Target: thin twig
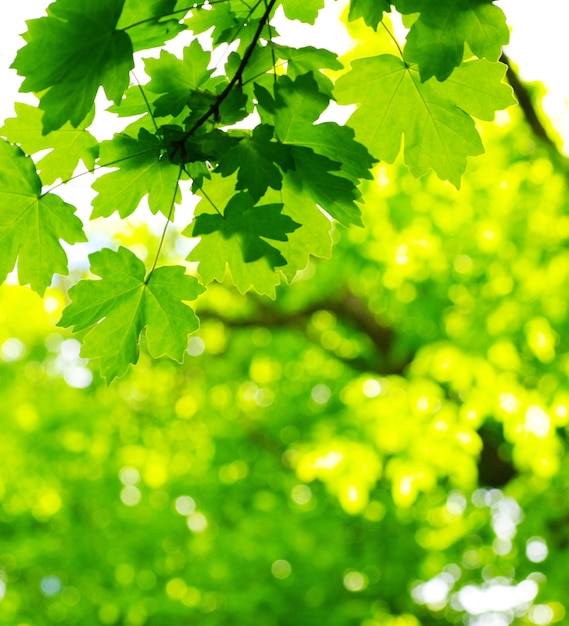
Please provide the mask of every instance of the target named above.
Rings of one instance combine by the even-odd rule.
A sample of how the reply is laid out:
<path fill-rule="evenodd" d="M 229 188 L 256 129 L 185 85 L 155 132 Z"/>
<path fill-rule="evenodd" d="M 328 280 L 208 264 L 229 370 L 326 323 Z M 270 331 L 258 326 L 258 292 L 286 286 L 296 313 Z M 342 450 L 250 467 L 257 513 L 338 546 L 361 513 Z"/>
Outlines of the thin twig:
<path fill-rule="evenodd" d="M 153 264 L 145 279 L 144 283 L 147 284 L 156 268 L 160 253 L 164 243 L 167 230 L 172 220 L 172 216 L 174 211 L 175 203 L 179 188 L 178 186 L 184 169 L 182 164 L 180 166 L 169 211 L 167 218 L 161 237 L 155 256 Z"/>

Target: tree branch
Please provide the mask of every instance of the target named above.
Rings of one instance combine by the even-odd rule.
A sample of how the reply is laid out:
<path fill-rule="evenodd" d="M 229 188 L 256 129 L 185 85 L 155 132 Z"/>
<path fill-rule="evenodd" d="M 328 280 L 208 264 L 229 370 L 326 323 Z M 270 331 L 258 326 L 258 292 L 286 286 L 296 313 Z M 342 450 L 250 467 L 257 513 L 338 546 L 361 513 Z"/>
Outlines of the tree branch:
<path fill-rule="evenodd" d="M 260 300 L 256 302 L 257 309 L 254 313 L 241 318 L 231 318 L 223 312 L 212 309 L 201 309 L 198 314 L 201 320 L 216 319 L 228 327 L 237 329 L 261 326 L 268 328 L 284 328 L 302 333 L 310 340 L 318 344 L 322 349 L 327 350 L 321 344 L 319 336 L 310 331 L 310 317 L 320 311 L 328 311 L 334 314 L 340 322 L 365 335 L 374 347 L 373 355 L 369 358 L 361 355 L 354 358 L 347 358 L 327 349 L 337 359 L 343 362 L 353 369 L 363 372 L 374 372 L 382 376 L 402 373 L 409 361 L 398 362 L 391 353 L 395 337 L 393 329 L 380 323 L 367 306 L 365 302 L 348 289 L 345 288 L 335 297 L 309 304 L 301 309 L 293 311 L 284 311 L 271 306 Z"/>
<path fill-rule="evenodd" d="M 190 129 L 185 132 L 181 139 L 172 144 L 175 146 L 174 155 L 177 150 L 182 149 L 184 144 L 207 120 L 218 112 L 221 105 L 236 84 L 241 83 L 243 74 L 248 63 L 252 55 L 263 30 L 267 24 L 271 13 L 276 3 L 276 0 L 270 0 L 266 6 L 266 9 L 261 17 L 257 28 L 249 45 L 246 50 L 234 75 L 222 92 L 217 96 L 215 101 L 203 115 L 194 123 Z M 255 8 L 262 2 L 259 0 L 255 6 Z"/>
<path fill-rule="evenodd" d="M 558 155 L 563 158 L 556 143 L 550 135 L 539 118 L 537 111 L 533 103 L 531 95 L 526 86 L 520 79 L 517 73 L 514 69 L 508 57 L 503 52 L 499 60 L 507 66 L 507 79 L 515 94 L 526 121 L 535 137 L 546 145 Z"/>

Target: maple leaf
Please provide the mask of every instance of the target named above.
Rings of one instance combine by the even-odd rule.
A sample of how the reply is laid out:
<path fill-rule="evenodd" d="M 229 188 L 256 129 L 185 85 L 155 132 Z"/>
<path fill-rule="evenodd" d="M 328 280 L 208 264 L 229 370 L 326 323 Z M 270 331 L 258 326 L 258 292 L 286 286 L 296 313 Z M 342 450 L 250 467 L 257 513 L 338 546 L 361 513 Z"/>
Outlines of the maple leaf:
<path fill-rule="evenodd" d="M 146 0 L 142 2 L 138 0 L 125 0 L 124 5 L 117 24 L 117 30 L 123 30 L 128 33 L 135 51 L 161 46 L 167 41 L 178 35 L 186 26 L 179 23 L 179 19 L 172 15 L 176 8 L 177 0 Z M 179 18 L 183 17 L 183 12 L 179 12 Z"/>
<path fill-rule="evenodd" d="M 345 225 L 360 224 L 360 212 L 354 201 L 359 195 L 353 181 L 343 176 L 329 173 L 341 169 L 354 178 L 371 178 L 369 170 L 375 161 L 364 146 L 354 140 L 354 131 L 342 128 L 333 122 L 314 124 L 329 104 L 329 97 L 319 91 L 315 79 L 309 74 L 305 74 L 292 81 L 286 76 L 280 78 L 275 87 L 275 100 L 272 106 L 275 134 L 282 143 L 291 146 L 297 179 L 302 178 L 302 184 L 322 207 L 333 217 Z"/>
<path fill-rule="evenodd" d="M 270 190 L 263 198 L 263 202 L 280 201 L 284 204 L 282 213 L 302 225 L 289 235 L 286 241 L 274 241 L 273 246 L 278 249 L 287 261 L 286 265 L 279 268 L 289 282 L 293 279 L 299 270 L 303 270 L 307 265 L 310 257 L 330 258 L 332 249 L 332 224 L 329 218 L 324 215 L 310 194 L 305 193 L 299 180 L 294 171 L 283 173 L 283 181 L 282 188 L 279 192 Z"/>
<path fill-rule="evenodd" d="M 455 70 L 447 80 L 437 86 L 438 92 L 450 100 L 467 113 L 482 120 L 490 121 L 494 119 L 495 111 L 504 109 L 516 103 L 512 88 L 504 82 L 507 66 L 499 62 L 490 62 L 484 59 L 480 59 L 464 63 Z"/>
<path fill-rule="evenodd" d="M 190 45 L 184 48 L 182 60 L 166 51 L 162 50 L 158 59 L 145 59 L 145 71 L 152 79 L 145 87 L 153 93 L 162 94 L 154 103 L 156 116 L 178 115 L 188 103 L 191 91 L 195 90 L 204 85 L 211 76 L 213 70 L 207 68 L 211 57 L 209 52 L 205 52 L 196 38 Z"/>
<path fill-rule="evenodd" d="M 442 81 L 449 77 L 454 69 L 462 63 L 465 41 L 476 56 L 486 58 L 491 61 L 497 61 L 501 54 L 502 48 L 509 40 L 509 29 L 503 12 L 489 0 L 440 0 L 434 4 L 431 0 L 397 0 L 393 3 L 402 14 L 420 12 L 420 16 L 413 24 L 407 38 L 405 48 L 405 58 L 410 62 L 418 64 L 422 81 L 426 80 L 433 76 Z"/>
<path fill-rule="evenodd" d="M 102 280 L 83 280 L 70 289 L 71 304 L 67 306 L 58 325 L 64 327 L 74 327 L 74 332 L 89 329 L 83 340 L 82 355 L 87 358 L 99 358 L 101 373 L 109 382 L 125 373 L 129 365 L 137 362 L 139 354 L 139 338 L 145 328 L 149 353 L 155 358 L 165 355 L 181 363 L 187 344 L 187 335 L 198 329 L 199 323 L 194 311 L 183 302 L 195 300 L 204 289 L 194 277 L 185 274 L 185 269 L 180 266 L 168 266 L 155 268 L 147 278 L 144 264 L 128 249 L 120 247 L 117 252 L 106 248 L 89 256 L 92 272 Z"/>
<path fill-rule="evenodd" d="M 340 163 L 342 170 L 355 178 L 372 178 L 370 170 L 375 161 L 364 146 L 354 139 L 354 130 L 340 126 L 334 122 L 315 123 L 327 106 L 330 98 L 318 91 L 318 86 L 310 73 L 297 78 L 294 82 L 284 76 L 276 85 L 276 102 L 274 106 L 274 117 L 275 133 L 284 144 L 306 147 L 318 154 Z"/>
<path fill-rule="evenodd" d="M 229 0 L 225 0 L 222 2 L 208 3 L 207 9 L 204 9 L 202 5 L 192 8 L 192 16 L 185 22 L 194 35 L 206 32 L 213 27 L 212 38 L 214 45 L 231 41 L 239 31 L 241 27 L 240 17 L 245 12 L 247 5 L 240 0 L 236 2 Z"/>
<path fill-rule="evenodd" d="M 222 215 L 215 213 L 201 213 L 195 217 L 191 236 L 203 238 L 195 250 L 199 247 L 203 248 L 208 245 L 206 236 L 216 232 L 226 240 L 231 240 L 238 243 L 243 261 L 249 263 L 264 258 L 273 268 L 287 264 L 286 260 L 277 249 L 268 243 L 265 239 L 283 241 L 288 239 L 288 234 L 300 226 L 288 217 L 281 215 L 283 204 L 273 204 L 256 206 L 252 197 L 247 193 L 240 193 L 233 196 L 225 208 Z M 202 256 L 208 256 L 205 252 Z"/>
<path fill-rule="evenodd" d="M 333 88 L 333 84 L 329 77 L 323 73 L 326 69 L 338 70 L 343 68 L 343 64 L 338 59 L 337 55 L 329 50 L 317 48 L 310 46 L 299 48 L 294 48 L 271 43 L 271 45 L 265 48 L 270 49 L 270 63 L 267 69 L 272 69 L 273 65 L 273 55 L 278 58 L 286 61 L 286 68 L 287 76 L 294 79 L 304 74 L 310 73 L 321 92 L 330 96 Z"/>
<path fill-rule="evenodd" d="M 93 121 L 94 111 L 76 128 L 67 123 L 59 129 L 51 132 L 47 135 L 42 135 L 42 111 L 36 107 L 21 103 L 15 103 L 15 109 L 17 117 L 7 119 L 0 130 L 0 134 L 7 138 L 12 143 L 19 144 L 28 155 L 47 149 L 51 151 L 39 160 L 36 165 L 41 174 L 42 182 L 49 185 L 59 178 L 65 181 L 71 178 L 79 162 L 82 160 L 88 170 L 92 170 L 99 152 L 99 142 L 85 129 Z"/>
<path fill-rule="evenodd" d="M 259 200 L 265 193 L 268 187 L 275 189 L 282 189 L 282 176 L 280 171 L 274 163 L 278 163 L 282 169 L 289 169 L 294 165 L 288 149 L 279 142 L 271 141 L 273 137 L 273 127 L 266 125 L 258 125 L 253 131 L 251 136 L 243 139 L 228 151 L 219 165 L 218 170 L 222 175 L 226 176 L 238 170 L 236 190 L 247 190 L 254 200 Z"/>
<path fill-rule="evenodd" d="M 28 284 L 41 295 L 51 283 L 54 273 L 66 275 L 68 271 L 66 254 L 60 242 L 61 238 L 70 244 L 86 241 L 81 222 L 74 214 L 75 209 L 55 194 L 41 195 L 41 183 L 31 159 L 25 156 L 21 149 L 4 141 L 0 141 L 0 282 L 3 282 L 18 260 L 18 276 L 21 284 Z"/>
<path fill-rule="evenodd" d="M 137 139 L 125 134 L 117 134 L 112 140 L 103 142 L 101 146 L 100 161 L 108 166 L 117 165 L 118 169 L 103 175 L 93 183 L 93 187 L 98 193 L 93 202 L 92 218 L 110 216 L 115 210 L 124 218 L 136 210 L 143 197 L 148 196 L 148 204 L 153 213 L 161 212 L 169 218 L 175 193 L 176 201 L 180 200 L 178 185 L 180 174 L 180 167 L 174 164 L 167 158 L 163 158 L 162 142 L 158 138 L 142 128 Z"/>
<path fill-rule="evenodd" d="M 432 168 L 440 178 L 450 181 L 459 188 L 461 174 L 466 169 L 466 156 L 482 154 L 483 147 L 473 121 L 463 108 L 488 116 L 490 110 L 513 103 L 510 90 L 500 82 L 501 70 L 489 69 L 489 65 L 471 64 L 449 78 L 450 86 L 432 79 L 422 84 L 416 68 L 407 66 L 405 62 L 391 54 L 355 60 L 351 71 L 336 82 L 335 94 L 340 104 L 359 103 L 359 107 L 349 120 L 349 124 L 356 130 L 356 135 L 377 158 L 392 163 L 400 151 L 402 135 L 405 137 L 405 162 L 415 176 L 421 176 Z M 457 104 L 452 100 L 458 98 Z"/>
<path fill-rule="evenodd" d="M 297 135 L 315 122 L 328 106 L 330 100 L 329 96 L 319 91 L 317 83 L 310 73 L 299 76 L 295 81 L 286 76 L 280 76 L 275 86 L 275 115 L 274 119 L 275 133 L 281 142 L 287 143 L 289 136 Z"/>
<path fill-rule="evenodd" d="M 376 30 L 379 23 L 382 21 L 384 12 L 390 12 L 391 8 L 391 3 L 387 0 L 351 0 L 348 18 L 351 22 L 361 17 L 367 25 Z"/>
<path fill-rule="evenodd" d="M 258 293 L 274 298 L 276 285 L 280 283 L 281 279 L 264 255 L 254 261 L 244 262 L 242 249 L 238 234 L 225 238 L 218 230 L 203 236 L 188 257 L 188 261 L 199 261 L 199 272 L 203 282 L 207 284 L 214 280 L 222 282 L 225 276 L 229 272 L 237 289 L 243 294 L 252 288 Z M 196 193 L 204 197 L 195 210 L 195 220 L 201 215 L 212 215 L 212 206 L 225 207 L 235 195 L 236 174 L 225 177 L 214 174 L 210 180 L 203 180 L 203 189 Z M 182 232 L 183 236 L 194 237 L 195 221 Z M 296 224 L 291 220 L 284 227 L 290 230 L 284 235 L 294 235 Z M 281 240 L 271 239 L 269 244 L 276 249 L 284 240 L 281 234 Z M 273 204 L 274 196 L 270 196 L 270 204 Z M 280 254 L 278 248 L 275 253 Z"/>
<path fill-rule="evenodd" d="M 28 30 L 23 36 L 27 44 L 19 51 L 12 65 L 20 75 L 25 77 L 20 90 L 24 92 L 45 92 L 40 95 L 40 108 L 44 110 L 43 125 L 44 132 L 61 128 L 67 121 L 77 128 L 91 111 L 99 86 L 103 87 L 108 98 L 117 103 L 129 84 L 129 72 L 134 67 L 132 43 L 126 32 L 114 30 L 124 5 L 124 0 L 100 0 L 88 3 L 78 3 L 74 0 L 57 0 L 48 6 L 48 16 L 28 21 Z"/>

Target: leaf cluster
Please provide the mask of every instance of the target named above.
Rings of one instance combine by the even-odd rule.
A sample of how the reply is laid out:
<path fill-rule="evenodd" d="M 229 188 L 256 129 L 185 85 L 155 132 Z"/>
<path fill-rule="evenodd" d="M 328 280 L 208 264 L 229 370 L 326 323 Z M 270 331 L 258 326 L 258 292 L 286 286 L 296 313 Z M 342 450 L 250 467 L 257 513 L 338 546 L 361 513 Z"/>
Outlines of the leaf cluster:
<path fill-rule="evenodd" d="M 510 89 L 503 83 L 504 67 L 496 61 L 508 35 L 502 12 L 490 0 L 446 0 L 436 5 L 422 0 L 352 0 L 348 19 L 364 19 L 372 39 L 380 25 L 389 30 L 386 15 L 395 8 L 409 20 L 408 39 L 397 55 L 385 54 L 353 60 L 349 71 L 332 51 L 306 46 L 294 48 L 277 42 L 276 10 L 282 5 L 286 18 L 314 24 L 324 0 L 258 0 L 251 4 L 238 0 L 184 4 L 183 0 L 104 0 L 96 3 L 57 0 L 48 6 L 47 15 L 31 20 L 13 66 L 23 78 L 22 91 L 38 94 L 38 106 L 17 105 L 16 117 L 8 120 L 0 132 L 5 139 L 0 156 L 7 166 L 0 185 L 0 232 L 5 241 L 0 266 L 4 278 L 17 262 L 20 279 L 42 294 L 56 273 L 67 274 L 67 260 L 59 240 L 72 244 L 86 239 L 74 209 L 53 192 L 57 186 L 69 181 L 81 161 L 89 171 L 112 169 L 95 178 L 91 219 L 118 214 L 123 220 L 137 211 L 146 198 L 151 211 L 165 218 L 164 235 L 182 202 L 181 185 L 189 182 L 191 193 L 201 198 L 193 217 L 185 211 L 183 237 L 198 238 L 186 260 L 198 263 L 198 276 L 204 284 L 230 276 L 241 292 L 252 290 L 274 297 L 276 285 L 294 278 L 312 256 L 329 257 L 333 224 L 362 226 L 360 181 L 373 178 L 372 168 L 378 160 L 394 161 L 404 140 L 404 159 L 415 177 L 432 170 L 458 187 L 468 157 L 484 151 L 473 118 L 491 119 L 495 111 L 513 103 Z M 182 337 L 198 327 L 185 301 L 197 297 L 196 289 L 186 291 L 186 266 L 156 267 L 165 241 L 163 235 L 146 278 L 142 263 L 125 250 L 95 253 L 91 269 L 101 280 L 84 280 L 70 291 L 72 302 L 61 323 L 91 330 L 85 340 L 84 354 L 101 359 L 101 369 L 111 380 L 137 359 L 139 336 L 146 326 L 150 352 L 181 359 L 184 349 Z M 100 142 L 87 130 L 96 115 L 95 97 L 101 87 L 112 104 L 109 110 L 128 124 L 111 139 Z M 346 125 L 320 119 L 334 103 L 357 106 Z M 161 47 L 158 57 L 143 58 L 146 82 L 139 83 L 130 73 L 140 52 Z M 166 49 L 167 42 L 186 30 L 194 36 L 179 56 Z M 215 53 L 229 44 L 231 52 L 218 64 L 196 36 L 208 33 Z M 179 278 L 179 290 L 153 290 L 155 275 Z M 119 312 L 123 298 L 111 299 L 99 305 L 103 292 L 128 291 L 128 316 Z M 158 327 L 164 323 L 180 328 L 175 348 Z M 110 337 L 124 351 L 120 366 L 108 351 Z M 150 292 L 162 314 L 148 313 Z M 187 313 L 179 315 L 172 299 L 177 299 Z M 43 187 L 61 181 L 50 190 Z"/>

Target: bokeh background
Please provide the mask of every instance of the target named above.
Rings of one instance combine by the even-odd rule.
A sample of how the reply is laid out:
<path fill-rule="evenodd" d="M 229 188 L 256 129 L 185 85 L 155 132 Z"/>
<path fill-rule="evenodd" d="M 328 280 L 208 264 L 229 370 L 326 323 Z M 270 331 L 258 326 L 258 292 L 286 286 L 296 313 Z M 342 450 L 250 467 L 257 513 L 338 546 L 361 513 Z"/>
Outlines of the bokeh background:
<path fill-rule="evenodd" d="M 500 4 L 513 23 L 512 65 L 546 135 L 540 138 L 519 107 L 483 126 L 486 154 L 471 161 L 460 192 L 430 176 L 416 181 L 401 164 L 377 166 L 376 179 L 365 186 L 364 229 L 336 229 L 334 254 L 330 260 L 314 259 L 290 286 L 280 288 L 276 301 L 238 294 L 230 284 L 211 286 L 197 304 L 202 329 L 190 338 L 183 366 L 142 355 L 138 366 L 107 388 L 96 367 L 80 357 L 80 340 L 55 326 L 66 301 L 67 279 L 60 279 L 42 298 L 10 281 L 0 289 L 0 621 L 5 626 L 106 625 L 412 626 L 459 623 L 474 626 L 566 623 L 569 536 L 568 465 L 565 453 L 569 415 L 568 289 L 569 267 L 568 164 L 563 152 L 566 96 L 562 71 L 565 40 L 554 32 L 563 11 L 520 14 L 510 1 Z M 144 217 L 116 225 L 94 223 L 94 245 L 131 245 L 142 258 L 156 247 L 157 229 Z M 7 68 L 17 47 L 18 19 L 38 15 L 45 3 L 29 2 L 0 10 L 10 36 L 3 40 L 1 62 Z M 72 280 L 84 274 L 87 248 L 77 247 Z M 187 253 L 172 231 L 167 253 L 178 262 Z M 67 192 L 88 205 L 86 183 Z M 6 95 L 18 86 L 16 77 L 6 73 Z M 11 116 L 12 97 L 2 96 L 2 111 Z M 541 68 L 545 85 L 534 82 Z"/>

